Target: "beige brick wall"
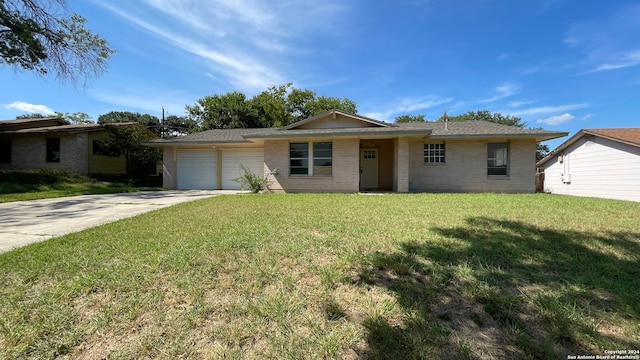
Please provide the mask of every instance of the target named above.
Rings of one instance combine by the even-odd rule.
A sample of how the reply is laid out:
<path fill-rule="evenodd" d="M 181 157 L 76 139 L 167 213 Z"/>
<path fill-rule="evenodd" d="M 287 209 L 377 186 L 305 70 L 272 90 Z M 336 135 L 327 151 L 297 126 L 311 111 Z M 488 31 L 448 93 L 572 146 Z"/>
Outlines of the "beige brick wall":
<path fill-rule="evenodd" d="M 487 177 L 487 144 L 488 140 L 445 140 L 445 164 L 423 164 L 423 149 L 424 141 L 410 141 L 410 159 L 409 164 L 410 182 L 409 186 L 410 191 L 447 192 L 496 192 L 531 193 L 535 191 L 535 155 L 536 145 L 534 139 L 509 140 L 510 176 L 506 177 Z M 506 140 L 491 140 L 491 142 L 501 142 Z"/>
<path fill-rule="evenodd" d="M 271 190 L 275 191 L 296 192 L 359 192 L 359 139 L 334 139 L 333 144 L 333 165 L 331 177 L 289 176 L 289 140 L 269 140 L 264 143 L 265 172 L 269 172 L 277 168 L 279 174 L 270 176 L 272 181 Z M 315 141 L 314 140 L 297 140 L 295 142 Z"/>
<path fill-rule="evenodd" d="M 4 168 L 21 169 L 53 169 L 88 174 L 88 154 L 87 150 L 88 142 L 88 133 L 56 135 L 47 136 L 53 138 L 60 137 L 60 162 L 46 162 L 46 136 L 26 136 L 14 137 L 12 140 L 12 160 L 11 164 L 5 164 Z"/>
<path fill-rule="evenodd" d="M 176 164 L 176 147 L 163 147 L 163 188 L 169 190 L 173 190 L 177 189 Z"/>

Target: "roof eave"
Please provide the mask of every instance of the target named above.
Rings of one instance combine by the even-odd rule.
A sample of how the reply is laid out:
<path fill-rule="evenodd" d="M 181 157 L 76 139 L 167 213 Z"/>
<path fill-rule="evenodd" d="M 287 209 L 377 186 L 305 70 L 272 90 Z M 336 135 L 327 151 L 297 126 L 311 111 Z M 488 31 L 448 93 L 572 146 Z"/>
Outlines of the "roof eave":
<path fill-rule="evenodd" d="M 567 132 L 556 132 L 558 133 L 540 134 L 504 134 L 500 133 L 488 134 L 444 134 L 432 135 L 428 138 L 433 139 L 448 139 L 485 138 L 532 138 L 536 140 L 536 142 L 545 141 L 569 135 Z"/>

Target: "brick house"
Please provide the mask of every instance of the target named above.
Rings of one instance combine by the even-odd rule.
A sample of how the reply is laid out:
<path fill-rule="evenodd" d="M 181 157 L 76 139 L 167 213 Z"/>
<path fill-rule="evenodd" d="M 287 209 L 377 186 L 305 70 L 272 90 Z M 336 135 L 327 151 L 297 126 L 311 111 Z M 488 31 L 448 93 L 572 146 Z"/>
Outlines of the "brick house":
<path fill-rule="evenodd" d="M 53 117 L 51 118 L 7 120 L 0 121 L 0 169 L 50 169 L 61 170 L 83 174 L 126 174 L 126 159 L 122 156 L 110 156 L 104 153 L 101 144 L 110 135 L 106 128 L 99 124 L 72 124 L 62 119 Z M 142 126 L 136 123 L 118 123 L 114 126 Z"/>
<path fill-rule="evenodd" d="M 156 140 L 146 144 L 163 148 L 163 186 L 167 189 L 239 189 L 240 185 L 232 180 L 241 176 L 240 164 L 259 174 L 269 174 L 272 181 L 271 190 L 285 192 L 347 192 L 370 191 L 415 192 L 535 192 L 535 155 L 537 142 L 565 136 L 565 132 L 526 129 L 481 121 L 449 122 L 432 122 L 392 124 L 336 110 L 332 110 L 282 128 L 215 129 L 180 137 Z"/>

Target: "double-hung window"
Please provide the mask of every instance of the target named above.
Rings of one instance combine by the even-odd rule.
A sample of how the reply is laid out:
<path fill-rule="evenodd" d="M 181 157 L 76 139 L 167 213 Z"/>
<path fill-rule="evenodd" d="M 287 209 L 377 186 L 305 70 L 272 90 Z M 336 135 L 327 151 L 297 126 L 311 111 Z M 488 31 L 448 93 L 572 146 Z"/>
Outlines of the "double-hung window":
<path fill-rule="evenodd" d="M 332 142 L 297 142 L 295 143 L 290 143 L 290 175 L 323 176 L 332 176 Z"/>
<path fill-rule="evenodd" d="M 426 164 L 445 163 L 445 143 L 424 143 L 424 163 Z"/>
<path fill-rule="evenodd" d="M 60 138 L 47 138 L 46 141 L 46 162 L 60 162 Z"/>
<path fill-rule="evenodd" d="M 504 142 L 505 143 L 488 143 L 487 148 L 488 149 L 487 156 L 487 175 L 492 176 L 509 176 L 509 164 L 508 143 Z"/>

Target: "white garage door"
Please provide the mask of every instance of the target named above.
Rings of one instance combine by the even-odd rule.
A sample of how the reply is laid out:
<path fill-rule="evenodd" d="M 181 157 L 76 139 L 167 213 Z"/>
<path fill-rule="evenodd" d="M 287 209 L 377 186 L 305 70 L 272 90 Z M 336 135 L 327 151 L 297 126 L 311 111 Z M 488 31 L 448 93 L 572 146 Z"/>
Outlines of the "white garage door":
<path fill-rule="evenodd" d="M 216 151 L 204 150 L 178 150 L 177 155 L 177 188 L 181 190 L 196 189 L 217 189 L 217 158 Z"/>
<path fill-rule="evenodd" d="M 241 188 L 241 184 L 232 180 L 242 176 L 243 172 L 240 165 L 244 165 L 252 172 L 262 176 L 264 173 L 264 151 L 261 149 L 235 149 L 231 150 L 222 150 L 222 189 L 229 190 L 237 190 Z"/>

